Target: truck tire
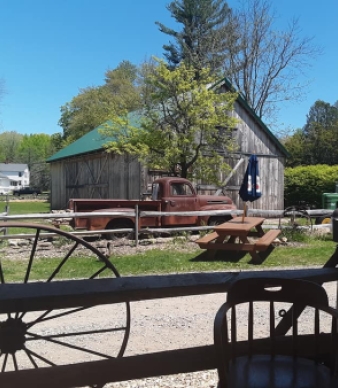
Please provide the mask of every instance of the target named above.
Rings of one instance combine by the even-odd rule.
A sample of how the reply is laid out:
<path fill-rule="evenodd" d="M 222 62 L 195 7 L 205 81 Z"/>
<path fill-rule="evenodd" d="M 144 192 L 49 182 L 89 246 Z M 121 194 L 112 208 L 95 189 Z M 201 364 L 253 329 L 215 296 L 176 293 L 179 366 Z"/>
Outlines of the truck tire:
<path fill-rule="evenodd" d="M 133 228 L 134 230 L 134 224 L 131 220 L 127 219 L 117 219 L 110 221 L 107 225 L 105 229 L 107 230 L 114 229 L 127 229 Z M 119 232 L 117 233 L 111 232 L 107 233 L 105 233 L 102 237 L 109 240 L 114 240 L 122 238 L 126 238 L 131 239 L 134 237 L 134 232 Z"/>
<path fill-rule="evenodd" d="M 210 217 L 209 221 L 208 222 L 208 226 L 216 226 L 228 221 L 232 219 L 232 217 L 230 216 L 220 216 L 216 217 Z"/>

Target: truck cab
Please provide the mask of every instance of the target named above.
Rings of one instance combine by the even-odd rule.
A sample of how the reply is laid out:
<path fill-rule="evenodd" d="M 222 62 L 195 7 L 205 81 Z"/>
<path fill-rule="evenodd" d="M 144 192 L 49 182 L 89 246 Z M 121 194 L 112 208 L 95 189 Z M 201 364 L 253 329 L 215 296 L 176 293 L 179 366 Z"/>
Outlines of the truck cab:
<path fill-rule="evenodd" d="M 184 225 L 214 225 L 232 219 L 231 215 L 220 217 L 189 215 L 185 216 L 181 213 L 196 211 L 219 210 L 235 210 L 236 207 L 228 196 L 204 195 L 198 195 L 194 187 L 190 181 L 183 178 L 168 177 L 164 178 L 160 178 L 154 181 L 152 187 L 152 200 L 161 200 L 161 212 L 168 212 L 172 213 L 179 212 L 181 215 L 166 216 L 162 217 L 161 226 Z"/>
<path fill-rule="evenodd" d="M 190 211 L 198 211 L 199 207 L 198 198 L 194 188 L 190 181 L 180 178 L 162 178 L 155 180 L 152 186 L 152 200 L 160 200 L 162 204 L 162 212 L 181 212 L 179 213 Z M 192 216 L 174 215 L 172 216 L 164 216 L 161 221 L 162 226 L 177 225 L 190 225 L 197 224 L 198 216 Z"/>

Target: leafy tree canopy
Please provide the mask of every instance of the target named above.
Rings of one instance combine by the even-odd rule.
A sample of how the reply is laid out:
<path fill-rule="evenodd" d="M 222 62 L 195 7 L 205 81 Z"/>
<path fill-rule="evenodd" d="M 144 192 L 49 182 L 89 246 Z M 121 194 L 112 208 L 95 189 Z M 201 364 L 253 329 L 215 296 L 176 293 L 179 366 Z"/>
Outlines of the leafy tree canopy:
<path fill-rule="evenodd" d="M 114 141 L 107 142 L 106 147 L 109 152 L 122 153 L 126 152 L 137 156 L 150 168 L 168 171 L 172 174 L 197 179 L 203 177 L 206 181 L 218 183 L 218 173 L 225 170 L 229 167 L 224 161 L 224 155 L 235 147 L 232 137 L 232 130 L 236 124 L 236 120 L 229 115 L 233 108 L 233 104 L 237 97 L 236 93 L 218 93 L 216 88 L 209 87 L 216 82 L 208 69 L 201 69 L 199 80 L 195 78 L 195 69 L 187 66 L 182 62 L 175 70 L 170 71 L 166 63 L 159 61 L 158 67 L 148 77 L 146 81 L 150 86 L 152 91 L 151 97 L 144 110 L 139 112 L 143 117 L 138 125 L 133 124 L 129 116 L 115 117 L 112 124 L 107 126 L 104 134 L 112 137 Z"/>
<path fill-rule="evenodd" d="M 338 164 L 338 108 L 318 99 L 310 109 L 305 126 L 301 129 L 297 130 L 294 134 L 284 139 L 284 143 L 291 156 L 287 161 L 287 165 L 293 167 L 301 165 L 313 165 L 320 164 L 333 165 Z"/>
<path fill-rule="evenodd" d="M 21 140 L 22 142 L 23 135 L 20 134 L 14 131 L 6 131 L 0 134 L 0 159 L 2 163 L 17 163 L 18 161 L 18 150 Z"/>

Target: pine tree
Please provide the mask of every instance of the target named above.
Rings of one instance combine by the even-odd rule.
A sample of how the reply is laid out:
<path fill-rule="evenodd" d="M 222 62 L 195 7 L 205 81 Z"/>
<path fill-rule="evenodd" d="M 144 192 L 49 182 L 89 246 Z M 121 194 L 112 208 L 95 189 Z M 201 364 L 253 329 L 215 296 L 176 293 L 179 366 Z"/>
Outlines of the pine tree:
<path fill-rule="evenodd" d="M 173 17 L 182 27 L 182 31 L 176 31 L 163 25 L 161 22 L 155 22 L 159 27 L 160 31 L 174 38 L 176 42 L 171 42 L 167 45 L 164 45 L 165 55 L 171 68 L 175 68 L 182 62 L 198 71 L 206 67 L 210 68 L 213 72 L 220 69 L 224 63 L 227 40 L 229 35 L 228 20 L 230 13 L 227 3 L 223 0 L 173 0 L 167 7 Z"/>

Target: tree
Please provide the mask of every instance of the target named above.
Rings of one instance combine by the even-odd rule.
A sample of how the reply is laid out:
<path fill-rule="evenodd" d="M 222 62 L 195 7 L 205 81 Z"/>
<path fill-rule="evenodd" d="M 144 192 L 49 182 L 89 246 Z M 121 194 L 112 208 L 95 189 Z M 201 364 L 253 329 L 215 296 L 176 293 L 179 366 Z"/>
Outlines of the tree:
<path fill-rule="evenodd" d="M 275 17 L 269 0 L 246 0 L 241 2 L 241 7 L 230 14 L 230 24 L 235 31 L 237 38 L 234 45 L 229 45 L 227 49 L 228 53 L 224 63 L 224 71 L 227 78 L 243 96 L 258 116 L 262 118 L 273 120 L 277 111 L 277 104 L 282 101 L 294 101 L 300 98 L 306 85 L 299 82 L 309 64 L 310 59 L 316 57 L 321 51 L 313 45 L 313 38 L 309 37 L 301 38 L 299 25 L 296 19 L 292 20 L 287 30 L 283 31 L 277 30 L 274 25 Z"/>
<path fill-rule="evenodd" d="M 63 128 L 63 145 L 68 144 L 79 138 L 99 125 L 108 120 L 110 116 L 126 110 L 131 111 L 140 107 L 141 104 L 139 92 L 136 84 L 137 72 L 137 68 L 128 61 L 122 61 L 116 69 L 107 71 L 105 75 L 105 84 L 97 87 L 88 87 L 80 90 L 80 93 L 69 102 L 61 107 L 61 117 L 58 124 Z"/>
<path fill-rule="evenodd" d="M 150 168 L 165 170 L 176 176 L 195 178 L 202 178 L 206 181 L 218 183 L 219 172 L 225 170 L 229 167 L 224 161 L 224 155 L 235 147 L 232 137 L 232 131 L 237 121 L 229 115 L 237 96 L 235 93 L 218 93 L 218 89 L 206 86 L 216 81 L 210 75 L 210 71 L 206 69 L 201 70 L 199 79 L 195 79 L 195 69 L 187 66 L 182 62 L 175 70 L 170 71 L 166 63 L 160 62 L 154 73 L 146 80 L 154 91 L 150 102 L 143 111 L 143 116 L 138 125 L 133 124 L 129 117 L 115 117 L 114 121 L 104 132 L 106 136 L 111 136 L 114 140 L 106 143 L 106 147 L 109 152 L 122 153 L 126 152 L 133 155 L 137 155 L 141 161 Z"/>
<path fill-rule="evenodd" d="M 338 163 L 338 109 L 330 104 L 320 100 L 317 100 L 314 105 L 310 109 L 309 113 L 307 116 L 307 122 L 303 129 L 306 140 L 305 157 L 308 162 L 307 164 L 325 164 L 332 165 Z"/>
<path fill-rule="evenodd" d="M 81 89 L 79 95 L 73 98 L 71 102 L 66 104 L 61 107 L 61 117 L 58 124 L 63 128 L 63 136 L 64 144 L 68 144 L 81 137 L 108 119 L 112 111 L 114 111 L 116 106 L 111 92 L 106 87 L 90 87 L 83 89 Z"/>
<path fill-rule="evenodd" d="M 311 165 L 322 164 L 333 165 L 338 164 L 338 108 L 318 99 L 310 109 L 307 119 L 307 123 L 303 128 L 296 131 L 293 135 L 286 138 L 284 144 L 291 156 L 287 161 L 287 166 L 294 167 L 301 165 Z"/>
<path fill-rule="evenodd" d="M 14 131 L 7 131 L 0 134 L 0 159 L 2 163 L 16 163 L 17 161 L 18 153 L 18 149 L 23 137 L 24 136 Z"/>
<path fill-rule="evenodd" d="M 51 136 L 44 134 L 31 134 L 29 135 L 24 135 L 18 148 L 18 157 L 17 162 L 25 163 L 28 165 L 30 172 L 30 181 L 31 185 L 39 187 L 43 189 L 47 189 L 49 185 L 49 165 L 45 163 L 46 159 L 54 153 Z"/>
<path fill-rule="evenodd" d="M 227 45 L 227 39 L 230 31 L 227 22 L 230 12 L 227 3 L 223 0 L 173 0 L 167 7 L 172 16 L 182 27 L 181 31 L 176 31 L 163 25 L 161 22 L 155 22 L 159 27 L 160 31 L 174 38 L 175 42 L 164 45 L 165 55 L 171 68 L 177 67 L 180 63 L 184 62 L 187 66 L 195 68 L 198 72 L 207 66 L 213 71 L 220 70 L 225 58 L 225 49 Z"/>
<path fill-rule="evenodd" d="M 338 108 L 327 103 L 321 100 L 317 100 L 314 105 L 310 109 L 309 113 L 307 116 L 307 121 L 304 127 L 304 133 L 308 136 L 310 136 L 313 128 L 319 125 L 323 129 L 327 129 L 338 123 Z"/>
<path fill-rule="evenodd" d="M 291 135 L 289 135 L 282 139 L 281 140 L 290 155 L 286 161 L 286 167 L 295 167 L 300 166 L 306 164 L 305 157 L 306 140 L 302 129 L 298 129 Z"/>

